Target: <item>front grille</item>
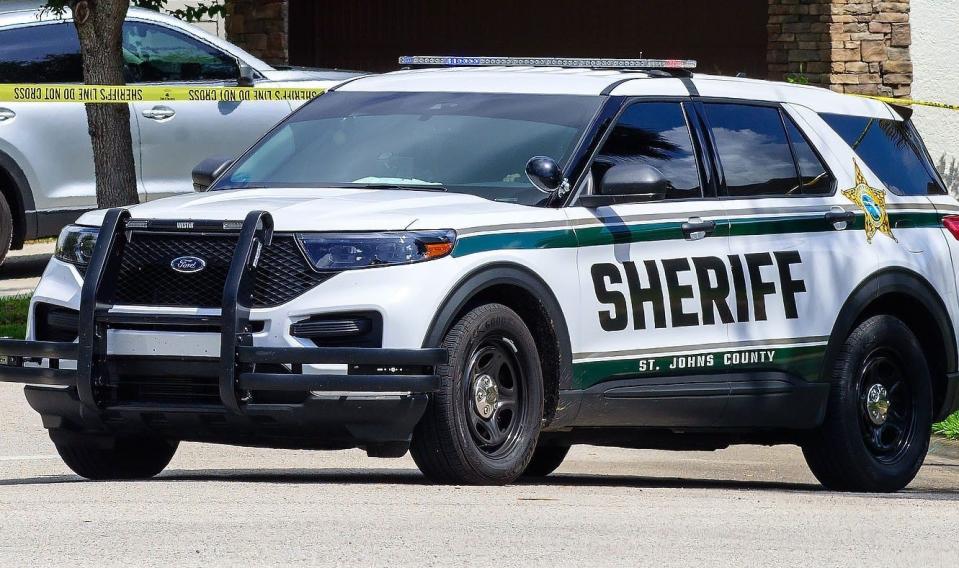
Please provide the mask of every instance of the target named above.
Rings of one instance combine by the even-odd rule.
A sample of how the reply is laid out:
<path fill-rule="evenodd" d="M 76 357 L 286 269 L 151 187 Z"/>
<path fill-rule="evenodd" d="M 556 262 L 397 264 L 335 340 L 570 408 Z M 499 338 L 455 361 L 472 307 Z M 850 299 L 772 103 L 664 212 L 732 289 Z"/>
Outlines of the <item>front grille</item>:
<path fill-rule="evenodd" d="M 190 377 L 176 376 L 158 377 L 124 376 L 116 388 L 116 403 L 152 403 L 220 405 L 219 385 L 217 376 L 202 376 Z"/>
<path fill-rule="evenodd" d="M 134 232 L 124 249 L 115 290 L 114 303 L 129 305 L 220 307 L 227 275 L 237 241 L 237 235 L 210 235 Z M 286 303 L 332 277 L 333 273 L 318 273 L 311 269 L 292 235 L 276 235 L 271 246 L 264 248 L 255 276 L 252 302 L 254 307 L 272 307 Z M 205 268 L 199 272 L 185 273 L 174 271 L 171 267 L 172 260 L 185 256 L 198 257 L 206 262 Z"/>

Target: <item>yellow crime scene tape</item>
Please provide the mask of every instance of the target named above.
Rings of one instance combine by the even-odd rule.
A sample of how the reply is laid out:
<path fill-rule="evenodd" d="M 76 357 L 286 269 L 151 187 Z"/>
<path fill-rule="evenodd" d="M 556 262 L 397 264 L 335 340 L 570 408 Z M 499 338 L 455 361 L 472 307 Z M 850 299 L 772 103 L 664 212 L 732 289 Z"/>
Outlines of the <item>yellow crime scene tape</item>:
<path fill-rule="evenodd" d="M 929 101 L 925 101 L 878 96 L 866 95 L 856 95 L 863 98 L 867 98 L 891 104 L 903 106 L 922 106 L 959 111 L 959 105 L 948 104 L 944 103 Z"/>
<path fill-rule="evenodd" d="M 263 101 L 306 101 L 324 93 L 326 88 L 221 87 L 110 86 L 71 84 L 46 84 L 42 85 L 16 84 L 0 84 L 0 102 L 108 103 L 183 101 L 201 102 L 205 101 L 228 102 Z"/>
<path fill-rule="evenodd" d="M 115 86 L 68 84 L 0 84 L 0 102 L 115 103 L 177 101 L 205 101 L 228 102 L 261 101 L 306 101 L 324 93 L 327 89 L 319 88 L 256 87 L 209 87 Z M 855 95 L 891 104 L 910 106 L 922 106 L 959 111 L 959 105 L 936 102 L 867 95 Z"/>

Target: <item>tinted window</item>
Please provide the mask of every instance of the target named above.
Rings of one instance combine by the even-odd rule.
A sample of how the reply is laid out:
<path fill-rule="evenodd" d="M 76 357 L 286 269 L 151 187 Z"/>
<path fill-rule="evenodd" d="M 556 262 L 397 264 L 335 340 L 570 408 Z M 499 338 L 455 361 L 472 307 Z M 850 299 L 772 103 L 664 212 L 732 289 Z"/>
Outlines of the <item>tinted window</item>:
<path fill-rule="evenodd" d="M 798 193 L 798 174 L 778 108 L 729 104 L 706 104 L 706 110 L 725 177 L 728 196 L 788 195 Z"/>
<path fill-rule="evenodd" d="M 72 24 L 64 23 L 33 26 L 0 31 L 0 83 L 82 83 L 82 65 L 79 42 L 76 31 Z"/>
<path fill-rule="evenodd" d="M 697 159 L 682 106 L 678 103 L 639 103 L 631 106 L 623 114 L 604 145 L 594 165 L 594 173 L 597 183 L 609 168 L 615 165 L 630 163 L 643 163 L 658 168 L 669 182 L 666 199 L 698 197 L 702 195 Z"/>
<path fill-rule="evenodd" d="M 530 157 L 549 156 L 566 167 L 583 134 L 605 99 L 595 96 L 453 93 L 352 92 L 334 91 L 317 98 L 285 120 L 222 178 L 216 189 L 256 187 L 394 187 L 398 189 L 441 190 L 470 194 L 493 200 L 540 206 L 549 198 L 531 184 L 524 170 Z"/>
<path fill-rule="evenodd" d="M 234 80 L 238 77 L 238 69 L 236 61 L 230 56 L 193 38 L 160 26 L 136 22 L 127 22 L 123 29 L 123 54 L 126 62 L 129 82 L 173 82 Z"/>
<path fill-rule="evenodd" d="M 792 119 L 786 116 L 785 121 L 788 135 L 799 170 L 802 183 L 801 193 L 805 195 L 818 195 L 829 194 L 833 192 L 835 183 L 834 179 L 808 141 L 800 131 Z"/>
<path fill-rule="evenodd" d="M 931 164 L 924 158 L 925 154 L 921 149 L 921 144 L 914 130 L 908 122 L 893 120 L 830 114 L 822 114 L 822 118 L 854 149 L 856 153 L 890 190 L 901 195 L 919 195 L 936 194 L 942 192 L 938 182 L 931 172 Z"/>

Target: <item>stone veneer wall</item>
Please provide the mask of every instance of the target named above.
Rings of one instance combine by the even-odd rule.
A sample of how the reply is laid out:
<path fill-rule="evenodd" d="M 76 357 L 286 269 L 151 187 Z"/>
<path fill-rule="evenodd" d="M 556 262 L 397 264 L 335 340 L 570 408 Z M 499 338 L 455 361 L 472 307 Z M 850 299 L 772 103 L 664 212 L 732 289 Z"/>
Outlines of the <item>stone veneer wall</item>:
<path fill-rule="evenodd" d="M 768 0 L 768 50 L 767 55 L 769 79 L 782 80 L 788 77 L 805 77 L 811 84 L 825 86 L 839 92 L 906 97 L 911 93 L 913 67 L 910 57 L 911 34 L 909 1 L 851 0 Z"/>
<path fill-rule="evenodd" d="M 270 64 L 285 65 L 288 61 L 288 0 L 226 0 L 226 26 L 227 39 Z"/>

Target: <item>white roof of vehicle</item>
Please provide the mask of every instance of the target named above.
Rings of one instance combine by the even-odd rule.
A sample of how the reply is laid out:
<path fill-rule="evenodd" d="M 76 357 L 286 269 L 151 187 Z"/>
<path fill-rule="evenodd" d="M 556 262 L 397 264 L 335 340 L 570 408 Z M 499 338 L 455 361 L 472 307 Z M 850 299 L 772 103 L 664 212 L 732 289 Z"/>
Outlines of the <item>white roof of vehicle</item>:
<path fill-rule="evenodd" d="M 752 79 L 694 74 L 690 78 L 663 77 L 651 72 L 582 69 L 576 68 L 510 66 L 506 67 L 487 67 L 414 68 L 365 78 L 346 83 L 337 89 L 341 91 L 410 92 L 461 92 L 539 94 L 648 96 L 690 96 L 691 90 L 705 97 L 725 98 L 790 103 L 808 107 L 815 111 L 899 119 L 887 104 L 875 100 L 836 93 L 823 88 Z"/>

